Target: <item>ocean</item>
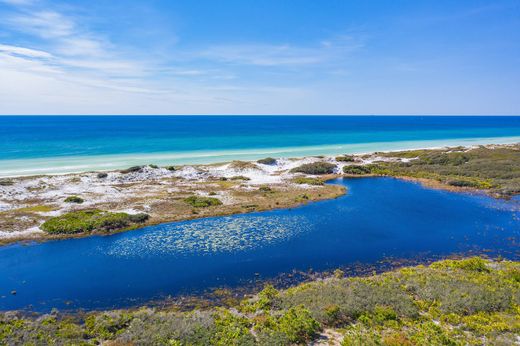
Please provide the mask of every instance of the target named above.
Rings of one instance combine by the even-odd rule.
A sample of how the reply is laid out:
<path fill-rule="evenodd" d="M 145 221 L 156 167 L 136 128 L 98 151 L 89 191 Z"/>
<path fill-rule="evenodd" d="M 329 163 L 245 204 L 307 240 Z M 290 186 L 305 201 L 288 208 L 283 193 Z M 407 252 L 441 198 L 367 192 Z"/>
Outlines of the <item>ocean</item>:
<path fill-rule="evenodd" d="M 134 165 L 149 164 L 165 165 L 210 163 L 234 160 L 253 160 L 268 156 L 277 157 L 297 157 L 315 155 L 327 155 L 448 146 L 488 144 L 493 143 L 500 144 L 520 142 L 520 117 L 476 116 L 239 116 L 151 116 L 0 116 L 0 177 L 42 174 L 57 174 L 97 170 L 108 170 L 124 168 Z"/>

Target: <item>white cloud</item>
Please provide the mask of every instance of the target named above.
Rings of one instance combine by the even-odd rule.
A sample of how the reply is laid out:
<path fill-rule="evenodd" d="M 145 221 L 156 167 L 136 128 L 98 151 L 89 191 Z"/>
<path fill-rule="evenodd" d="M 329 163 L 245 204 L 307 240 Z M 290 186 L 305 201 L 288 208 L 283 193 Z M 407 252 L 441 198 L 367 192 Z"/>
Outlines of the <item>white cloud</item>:
<path fill-rule="evenodd" d="M 31 49 L 28 48 L 15 46 L 0 44 L 0 52 L 1 52 L 12 55 L 19 55 L 28 57 L 39 58 L 51 58 L 52 56 L 50 53 L 39 50 Z"/>
<path fill-rule="evenodd" d="M 38 36 L 45 39 L 60 38 L 74 35 L 75 23 L 58 12 L 46 10 L 42 11 L 32 11 L 20 14 L 13 15 L 7 18 L 6 23 L 10 25 L 13 28 L 23 32 Z"/>

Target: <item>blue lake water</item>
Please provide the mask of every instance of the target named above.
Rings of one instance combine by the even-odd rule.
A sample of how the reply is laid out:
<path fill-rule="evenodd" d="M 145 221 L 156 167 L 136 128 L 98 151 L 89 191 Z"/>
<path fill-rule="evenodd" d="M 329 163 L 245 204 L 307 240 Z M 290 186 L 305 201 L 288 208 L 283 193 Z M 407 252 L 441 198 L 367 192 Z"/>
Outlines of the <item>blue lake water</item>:
<path fill-rule="evenodd" d="M 312 155 L 367 152 L 443 146 L 520 142 L 520 117 L 484 117 L 366 116 L 362 117 L 346 116 L 279 116 L 273 117 L 247 116 L 18 116 L 0 117 L 0 176 L 44 174 L 117 169 L 139 164 L 185 164 L 219 162 L 240 159 L 256 159 L 267 156 L 282 157 L 292 157 Z"/>
<path fill-rule="evenodd" d="M 359 178 L 332 182 L 348 186 L 348 194 L 337 199 L 308 204 L 298 208 L 196 220 L 159 225 L 121 234 L 50 242 L 33 245 L 18 244 L 0 248 L 0 310 L 29 308 L 41 311 L 57 308 L 108 308 L 130 306 L 172 295 L 199 292 L 219 286 L 237 286 L 258 276 L 267 279 L 295 270 L 328 270 L 357 262 L 370 264 L 390 256 L 396 258 L 411 258 L 486 251 L 512 259 L 520 259 L 518 243 L 520 232 L 520 200 L 496 200 L 486 196 L 427 189 L 418 184 L 391 178 Z M 11 290 L 17 290 L 17 295 L 10 295 Z"/>

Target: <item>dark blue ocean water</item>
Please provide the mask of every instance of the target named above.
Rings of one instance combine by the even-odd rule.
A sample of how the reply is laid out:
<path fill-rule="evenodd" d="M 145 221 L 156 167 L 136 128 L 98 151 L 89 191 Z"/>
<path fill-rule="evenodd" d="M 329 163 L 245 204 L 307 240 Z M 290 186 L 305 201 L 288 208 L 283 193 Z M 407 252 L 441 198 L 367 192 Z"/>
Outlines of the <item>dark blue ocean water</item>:
<path fill-rule="evenodd" d="M 46 116 L 12 117 L 0 117 L 0 176 L 73 172 L 94 169 L 114 169 L 136 164 L 164 164 L 205 163 L 238 159 L 255 159 L 264 156 L 296 156 L 376 151 L 445 145 L 474 144 L 520 141 L 520 117 L 484 117 L 366 116 L 362 117 L 302 116 L 134 116 L 82 116 L 58 117 Z"/>
<path fill-rule="evenodd" d="M 165 224 L 116 235 L 48 242 L 34 245 L 13 245 L 0 248 L 0 310 L 30 307 L 35 310 L 48 310 L 52 308 L 106 308 L 130 306 L 171 295 L 194 293 L 220 286 L 236 286 L 257 277 L 268 279 L 293 270 L 327 270 L 358 262 L 370 264 L 390 256 L 396 258 L 422 258 L 460 253 L 488 251 L 493 255 L 500 254 L 511 259 L 520 259 L 518 244 L 520 232 L 520 201 L 497 200 L 481 195 L 474 195 L 427 189 L 418 184 L 390 178 L 361 178 L 333 181 L 348 186 L 349 194 L 337 199 L 313 203 L 297 208 Z M 10 290 L 17 290 L 17 295 L 11 295 Z"/>

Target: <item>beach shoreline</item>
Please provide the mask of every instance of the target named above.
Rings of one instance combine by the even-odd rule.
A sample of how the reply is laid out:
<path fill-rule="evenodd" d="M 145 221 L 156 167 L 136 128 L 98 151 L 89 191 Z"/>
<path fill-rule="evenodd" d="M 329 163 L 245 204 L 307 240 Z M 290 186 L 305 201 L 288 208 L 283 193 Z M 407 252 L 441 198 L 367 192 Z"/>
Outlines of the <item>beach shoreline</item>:
<path fill-rule="evenodd" d="M 107 172 L 126 168 L 131 166 L 152 164 L 161 165 L 204 165 L 223 164 L 234 160 L 253 161 L 266 157 L 283 158 L 303 158 L 311 156 L 334 156 L 343 154 L 356 155 L 366 155 L 378 152 L 394 152 L 408 150 L 431 149 L 439 149 L 460 146 L 470 147 L 482 145 L 508 145 L 520 142 L 520 135 L 511 137 L 488 137 L 443 139 L 412 141 L 371 142 L 363 143 L 331 144 L 311 146 L 268 148 L 218 150 L 212 151 L 130 153 L 109 155 L 72 156 L 1 160 L 0 178 L 8 178 L 29 177 L 43 175 L 64 175 L 78 173 L 106 171 Z"/>

